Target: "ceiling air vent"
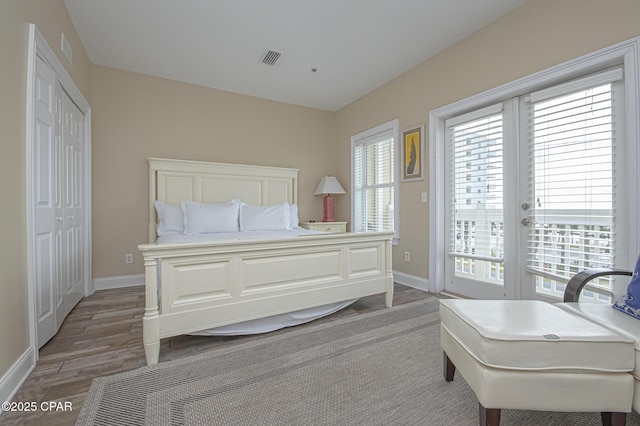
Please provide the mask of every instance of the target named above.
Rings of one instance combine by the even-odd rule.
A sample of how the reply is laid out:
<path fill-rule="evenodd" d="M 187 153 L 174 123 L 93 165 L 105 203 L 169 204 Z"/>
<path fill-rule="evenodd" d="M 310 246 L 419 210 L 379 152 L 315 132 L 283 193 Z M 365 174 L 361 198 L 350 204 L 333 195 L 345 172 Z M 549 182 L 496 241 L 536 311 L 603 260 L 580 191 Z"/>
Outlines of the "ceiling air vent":
<path fill-rule="evenodd" d="M 272 50 L 268 50 L 263 56 L 261 60 L 261 63 L 273 66 L 278 60 L 281 56 L 282 54 L 278 52 Z"/>

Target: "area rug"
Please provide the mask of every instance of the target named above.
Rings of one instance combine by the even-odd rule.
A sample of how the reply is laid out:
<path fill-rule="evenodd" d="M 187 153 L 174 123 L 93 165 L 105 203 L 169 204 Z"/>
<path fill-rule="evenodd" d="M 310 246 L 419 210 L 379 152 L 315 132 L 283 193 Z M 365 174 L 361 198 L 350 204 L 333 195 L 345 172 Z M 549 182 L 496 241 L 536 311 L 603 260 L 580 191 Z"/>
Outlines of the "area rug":
<path fill-rule="evenodd" d="M 249 342 L 212 350 L 205 353 L 94 380 L 77 421 L 78 425 L 370 425 L 478 425 L 478 405 L 475 396 L 458 375 L 453 382 L 445 382 L 442 376 L 442 353 L 439 343 L 438 299 L 427 300 L 301 328 Z M 556 413 L 503 410 L 501 425 L 601 425 L 599 413 Z M 640 416 L 633 414 L 628 416 L 627 425 L 640 425 Z"/>

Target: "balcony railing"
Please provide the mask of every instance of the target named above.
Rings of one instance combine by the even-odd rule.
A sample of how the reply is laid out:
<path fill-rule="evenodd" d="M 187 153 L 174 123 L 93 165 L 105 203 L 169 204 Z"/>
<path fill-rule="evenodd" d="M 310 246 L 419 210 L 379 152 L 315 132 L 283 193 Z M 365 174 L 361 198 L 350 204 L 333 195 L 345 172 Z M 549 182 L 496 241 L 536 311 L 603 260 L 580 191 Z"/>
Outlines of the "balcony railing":
<path fill-rule="evenodd" d="M 562 298 L 566 284 L 571 277 L 583 269 L 597 267 L 612 267 L 614 263 L 614 253 L 612 247 L 613 236 L 610 216 L 603 212 L 593 211 L 590 219 L 586 223 L 579 223 L 568 214 L 544 215 L 544 224 L 537 224 L 534 218 L 529 230 L 527 252 L 527 268 L 534 276 L 535 292 L 557 298 Z M 450 255 L 455 256 L 455 276 L 497 284 L 503 284 L 504 274 L 503 253 L 504 255 L 503 213 L 501 209 L 460 209 L 456 211 Z M 612 297 L 612 277 L 601 277 L 590 284 L 589 288 L 582 293 L 582 299 L 597 302 L 610 302 Z"/>

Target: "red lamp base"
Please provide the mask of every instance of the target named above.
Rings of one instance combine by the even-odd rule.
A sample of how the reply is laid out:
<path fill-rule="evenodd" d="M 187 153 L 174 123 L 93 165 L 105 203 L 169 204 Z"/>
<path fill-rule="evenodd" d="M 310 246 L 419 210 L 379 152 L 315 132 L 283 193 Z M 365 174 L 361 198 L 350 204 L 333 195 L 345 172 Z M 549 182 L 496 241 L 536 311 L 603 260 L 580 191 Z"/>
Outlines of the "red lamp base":
<path fill-rule="evenodd" d="M 324 211 L 323 222 L 335 222 L 336 220 L 334 214 L 334 198 L 329 194 L 327 194 L 324 198 Z"/>

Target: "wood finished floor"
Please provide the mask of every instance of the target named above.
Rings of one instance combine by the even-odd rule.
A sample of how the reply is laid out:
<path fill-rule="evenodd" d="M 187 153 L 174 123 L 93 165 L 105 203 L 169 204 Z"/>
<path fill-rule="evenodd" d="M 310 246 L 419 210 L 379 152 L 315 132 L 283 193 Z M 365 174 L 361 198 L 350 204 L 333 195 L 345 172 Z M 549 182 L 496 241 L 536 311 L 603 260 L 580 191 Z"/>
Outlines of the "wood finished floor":
<path fill-rule="evenodd" d="M 70 402 L 73 411 L 46 412 L 39 409 L 34 412 L 5 412 L 0 415 L 0 425 L 43 425 L 50 426 L 75 424 L 92 379 L 135 369 L 146 365 L 142 343 L 142 318 L 144 310 L 144 286 L 128 288 L 97 291 L 91 296 L 84 299 L 73 309 L 54 338 L 41 348 L 39 362 L 12 400 L 16 402 L 35 402 L 39 408 L 42 402 L 55 401 Z M 206 350 L 261 338 L 275 334 L 289 332 L 291 328 L 261 335 L 225 337 L 179 336 L 161 340 L 160 362 L 201 353 Z M 325 318 L 314 321 L 310 324 L 332 321 L 338 318 L 384 309 L 384 295 L 375 295 L 360 299 L 350 306 Z M 432 297 L 430 293 L 395 284 L 394 306 Z"/>

